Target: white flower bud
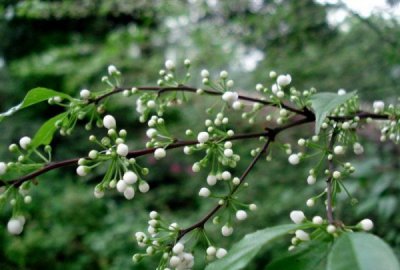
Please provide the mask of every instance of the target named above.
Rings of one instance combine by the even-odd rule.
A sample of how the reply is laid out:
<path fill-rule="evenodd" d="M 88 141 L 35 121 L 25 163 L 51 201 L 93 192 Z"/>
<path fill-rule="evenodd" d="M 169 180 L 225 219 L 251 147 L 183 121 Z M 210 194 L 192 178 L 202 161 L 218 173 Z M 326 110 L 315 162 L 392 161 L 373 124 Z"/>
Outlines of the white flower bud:
<path fill-rule="evenodd" d="M 198 142 L 200 143 L 204 143 L 208 141 L 209 140 L 209 136 L 208 132 L 200 132 L 197 137 Z"/>
<path fill-rule="evenodd" d="M 373 104 L 374 111 L 377 113 L 382 112 L 384 110 L 385 104 L 383 101 L 374 101 Z"/>
<path fill-rule="evenodd" d="M 21 220 L 17 218 L 13 218 L 9 220 L 7 224 L 7 229 L 10 234 L 17 235 L 21 234 L 23 230 L 23 222 L 21 222 Z"/>
<path fill-rule="evenodd" d="M 215 256 L 217 251 L 217 249 L 213 246 L 209 246 L 206 250 L 206 254 L 209 256 Z"/>
<path fill-rule="evenodd" d="M 299 224 L 303 222 L 306 218 L 303 212 L 298 210 L 295 210 L 291 212 L 290 215 L 291 220 L 296 224 Z"/>
<path fill-rule="evenodd" d="M 86 100 L 89 99 L 89 98 L 91 94 L 91 92 L 89 90 L 85 89 L 84 89 L 80 91 L 80 96 L 81 98 Z"/>
<path fill-rule="evenodd" d="M 251 204 L 250 203 L 249 208 L 251 211 L 256 211 L 257 209 L 257 205 L 255 204 Z"/>
<path fill-rule="evenodd" d="M 207 181 L 208 185 L 213 186 L 217 183 L 217 177 L 215 175 L 211 175 L 211 174 L 207 176 Z"/>
<path fill-rule="evenodd" d="M 346 94 L 346 90 L 344 89 L 339 89 L 338 91 L 338 95 L 341 96 L 342 96 Z"/>
<path fill-rule="evenodd" d="M 277 79 L 277 82 L 279 86 L 283 86 L 283 87 L 288 85 L 290 84 L 292 79 L 290 75 L 288 74 L 286 75 L 279 75 Z"/>
<path fill-rule="evenodd" d="M 85 166 L 78 166 L 76 170 L 76 173 L 80 176 L 86 176 L 89 170 L 89 168 Z"/>
<path fill-rule="evenodd" d="M 290 164 L 295 165 L 299 164 L 300 160 L 299 156 L 297 155 L 299 154 L 293 154 L 289 156 L 288 160 Z"/>
<path fill-rule="evenodd" d="M 355 144 L 354 142 L 353 149 L 353 150 L 356 155 L 360 155 L 364 153 L 364 149 L 362 145 L 360 143 L 356 142 Z"/>
<path fill-rule="evenodd" d="M 179 243 L 175 244 L 172 250 L 175 254 L 179 254 L 183 253 L 184 249 L 184 245 L 183 244 L 178 242 Z"/>
<path fill-rule="evenodd" d="M 149 191 L 150 187 L 148 183 L 146 182 L 141 182 L 139 185 L 139 191 L 142 193 L 147 193 Z"/>
<path fill-rule="evenodd" d="M 309 207 L 313 207 L 315 204 L 315 200 L 313 199 L 309 199 L 306 201 L 306 205 Z"/>
<path fill-rule="evenodd" d="M 170 262 L 170 266 L 174 268 L 179 266 L 181 263 L 181 259 L 177 256 L 172 256 L 170 259 L 169 264 Z"/>
<path fill-rule="evenodd" d="M 332 234 L 336 232 L 336 227 L 334 225 L 330 224 L 331 225 L 328 225 L 326 230 L 327 230 L 328 233 Z"/>
<path fill-rule="evenodd" d="M 368 231 L 372 230 L 372 229 L 374 226 L 373 222 L 371 221 L 373 220 L 367 219 L 362 219 L 364 220 L 360 221 L 359 225 L 364 231 Z"/>
<path fill-rule="evenodd" d="M 234 85 L 234 81 L 232 80 L 228 80 L 226 84 L 226 85 L 228 88 L 232 88 Z"/>
<path fill-rule="evenodd" d="M 131 171 L 128 171 L 124 173 L 123 178 L 124 182 L 129 185 L 133 184 L 137 182 L 138 178 L 136 174 L 137 173 L 135 173 Z"/>
<path fill-rule="evenodd" d="M 314 216 L 312 220 L 313 223 L 317 225 L 319 225 L 323 224 L 323 220 L 322 217 L 318 216 Z"/>
<path fill-rule="evenodd" d="M 227 252 L 225 249 L 221 248 L 219 248 L 216 253 L 216 257 L 219 259 L 224 258 L 222 257 L 226 256 Z"/>
<path fill-rule="evenodd" d="M 230 177 L 232 177 L 230 172 L 228 171 L 224 171 L 221 175 L 221 176 L 223 180 L 228 180 L 232 178 Z"/>
<path fill-rule="evenodd" d="M 120 73 L 114 65 L 109 65 L 108 68 L 108 73 L 110 76 L 115 75 L 119 75 Z"/>
<path fill-rule="evenodd" d="M 269 73 L 269 77 L 271 78 L 275 78 L 277 75 L 278 74 L 274 71 L 270 71 Z"/>
<path fill-rule="evenodd" d="M 106 115 L 103 119 L 103 124 L 105 128 L 110 129 L 115 129 L 116 127 L 116 122 L 115 118 L 111 115 Z"/>
<path fill-rule="evenodd" d="M 197 162 L 193 164 L 192 169 L 193 172 L 199 172 L 200 171 L 200 167 L 199 162 L 198 164 Z"/>
<path fill-rule="evenodd" d="M 231 149 L 225 149 L 224 151 L 224 155 L 227 157 L 232 157 L 233 155 L 233 150 Z"/>
<path fill-rule="evenodd" d="M 208 188 L 204 187 L 202 188 L 201 188 L 199 192 L 199 196 L 204 197 L 209 197 L 211 193 L 211 192 Z"/>
<path fill-rule="evenodd" d="M 311 175 L 309 175 L 307 179 L 307 183 L 310 185 L 311 185 L 315 184 L 316 180 L 315 176 Z"/>
<path fill-rule="evenodd" d="M 19 143 L 22 149 L 26 150 L 30 144 L 31 142 L 31 138 L 26 136 L 22 137 L 19 141 Z"/>
<path fill-rule="evenodd" d="M 343 146 L 339 145 L 334 147 L 334 152 L 336 155 L 340 155 L 344 154 L 344 150 Z"/>
<path fill-rule="evenodd" d="M 333 174 L 333 178 L 337 179 L 341 177 L 341 173 L 338 171 L 334 171 Z"/>
<path fill-rule="evenodd" d="M 0 175 L 2 175 L 6 173 L 7 168 L 7 164 L 4 162 L 0 162 Z"/>
<path fill-rule="evenodd" d="M 228 72 L 224 70 L 220 72 L 220 76 L 223 80 L 224 79 L 228 77 Z"/>
<path fill-rule="evenodd" d="M 118 192 L 123 193 L 126 189 L 128 187 L 125 181 L 121 180 L 119 180 L 116 185 L 116 190 L 117 188 Z"/>
<path fill-rule="evenodd" d="M 171 70 L 175 68 L 175 63 L 171 60 L 167 60 L 165 63 L 165 67 L 169 70 Z"/>
<path fill-rule="evenodd" d="M 232 235 L 233 231 L 233 227 L 232 227 L 228 225 L 224 225 L 221 229 L 221 231 L 222 235 L 226 237 Z"/>
<path fill-rule="evenodd" d="M 237 92 L 228 91 L 226 92 L 222 95 L 222 99 L 229 104 L 233 104 L 236 100 L 237 101 L 239 96 Z"/>
<path fill-rule="evenodd" d="M 154 155 L 155 159 L 159 160 L 160 159 L 164 158 L 166 156 L 166 152 L 164 148 L 158 148 L 154 151 Z"/>
<path fill-rule="evenodd" d="M 232 108 L 235 110 L 239 110 L 242 109 L 243 105 L 240 101 L 236 100 L 238 101 L 234 101 L 232 104 Z"/>
<path fill-rule="evenodd" d="M 310 239 L 309 234 L 302 230 L 296 230 L 295 234 L 297 238 L 303 241 L 309 241 Z"/>
<path fill-rule="evenodd" d="M 208 70 L 204 69 L 201 71 L 201 77 L 206 78 L 210 77 L 209 76 L 209 74 Z"/>
<path fill-rule="evenodd" d="M 96 198 L 100 199 L 104 197 L 104 192 L 100 190 L 96 189 L 94 189 L 94 194 L 95 198 Z"/>
<path fill-rule="evenodd" d="M 245 220 L 247 217 L 247 213 L 243 210 L 238 210 L 236 213 L 236 218 L 241 221 L 241 220 Z"/>
<path fill-rule="evenodd" d="M 118 155 L 125 157 L 128 155 L 129 150 L 127 145 L 125 144 L 119 144 L 117 147 L 117 151 L 116 151 Z"/>

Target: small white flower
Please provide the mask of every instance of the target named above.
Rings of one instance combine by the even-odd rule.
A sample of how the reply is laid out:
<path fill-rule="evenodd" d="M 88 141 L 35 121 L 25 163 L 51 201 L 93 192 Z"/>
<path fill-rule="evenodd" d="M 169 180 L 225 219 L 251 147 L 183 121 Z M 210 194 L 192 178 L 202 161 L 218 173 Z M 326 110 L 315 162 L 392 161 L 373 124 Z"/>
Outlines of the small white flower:
<path fill-rule="evenodd" d="M 95 188 L 94 191 L 94 196 L 99 199 L 103 198 L 104 196 L 104 192 L 100 190 Z"/>
<path fill-rule="evenodd" d="M 226 257 L 227 251 L 223 248 L 219 248 L 216 253 L 216 257 L 219 259 L 223 258 L 225 255 Z"/>
<path fill-rule="evenodd" d="M 165 67 L 169 70 L 171 70 L 175 68 L 175 63 L 171 60 L 167 60 L 165 63 Z"/>
<path fill-rule="evenodd" d="M 172 250 L 175 254 L 179 254 L 183 253 L 184 249 L 184 245 L 183 244 L 178 242 L 179 243 L 175 244 Z"/>
<path fill-rule="evenodd" d="M 309 234 L 302 230 L 296 230 L 295 234 L 297 238 L 303 241 L 309 241 L 310 239 Z"/>
<path fill-rule="evenodd" d="M 166 156 L 166 152 L 164 148 L 158 148 L 154 151 L 154 155 L 155 159 L 159 160 L 160 159 L 164 158 Z"/>
<path fill-rule="evenodd" d="M 315 200 L 313 199 L 309 199 L 306 201 L 306 205 L 309 207 L 313 207 L 315 204 Z"/>
<path fill-rule="evenodd" d="M 341 96 L 342 96 L 346 94 L 346 90 L 344 89 L 339 89 L 338 91 L 338 95 Z"/>
<path fill-rule="evenodd" d="M 193 164 L 192 169 L 193 172 L 199 172 L 201 168 L 200 167 L 199 163 L 197 162 Z"/>
<path fill-rule="evenodd" d="M 344 150 L 343 146 L 339 145 L 334 147 L 334 152 L 336 155 L 340 155 L 344 154 L 345 151 Z"/>
<path fill-rule="evenodd" d="M 297 155 L 299 154 L 293 154 L 289 156 L 288 160 L 290 164 L 295 165 L 299 164 L 300 160 L 299 156 Z"/>
<path fill-rule="evenodd" d="M 201 72 L 201 77 L 206 78 L 210 77 L 209 76 L 209 71 L 205 69 L 204 68 Z"/>
<path fill-rule="evenodd" d="M 230 177 L 232 177 L 230 172 L 228 171 L 224 171 L 221 175 L 221 176 L 223 180 L 228 180 L 232 178 Z"/>
<path fill-rule="evenodd" d="M 236 177 L 235 176 L 232 180 L 232 183 L 235 185 L 239 185 L 240 183 L 240 178 Z"/>
<path fill-rule="evenodd" d="M 0 162 L 0 175 L 2 175 L 6 173 L 7 167 L 6 163 L 4 162 Z"/>
<path fill-rule="evenodd" d="M 239 110 L 242 109 L 243 105 L 240 101 L 234 101 L 232 104 L 232 108 L 235 110 Z"/>
<path fill-rule="evenodd" d="M 22 137 L 19 141 L 19 143 L 22 149 L 26 150 L 30 144 L 31 142 L 31 138 L 26 136 Z"/>
<path fill-rule="evenodd" d="M 303 222 L 306 218 L 303 212 L 298 210 L 295 210 L 291 212 L 290 215 L 291 220 L 296 224 L 299 224 Z"/>
<path fill-rule="evenodd" d="M 90 91 L 86 89 L 82 89 L 80 92 L 80 96 L 81 98 L 86 100 L 87 99 L 90 97 L 91 93 Z"/>
<path fill-rule="evenodd" d="M 233 104 L 236 100 L 237 101 L 239 96 L 237 92 L 228 91 L 226 92 L 222 95 L 222 99 L 229 104 Z"/>
<path fill-rule="evenodd" d="M 277 84 L 273 84 L 271 89 L 274 94 L 278 94 L 277 93 L 280 89 L 278 85 Z"/>
<path fill-rule="evenodd" d="M 234 81 L 232 80 L 228 80 L 226 84 L 226 85 L 228 88 L 232 88 L 234 85 Z"/>
<path fill-rule="evenodd" d="M 21 220 L 17 218 L 13 218 L 9 220 L 7 224 L 7 229 L 10 234 L 17 235 L 21 234 L 23 230 L 23 222 L 21 222 Z"/>
<path fill-rule="evenodd" d="M 357 142 L 353 144 L 353 150 L 356 155 L 360 155 L 364 153 L 364 149 L 362 145 L 359 143 Z"/>
<path fill-rule="evenodd" d="M 305 139 L 299 139 L 298 142 L 299 147 L 300 146 L 304 146 L 306 142 Z"/>
<path fill-rule="evenodd" d="M 189 66 L 191 63 L 190 59 L 185 59 L 184 61 L 184 65 L 187 66 Z"/>
<path fill-rule="evenodd" d="M 108 73 L 110 76 L 115 75 L 119 75 L 120 73 L 114 65 L 109 65 L 108 68 Z"/>
<path fill-rule="evenodd" d="M 216 255 L 217 249 L 213 246 L 209 246 L 206 251 L 206 254 L 209 256 L 214 256 Z"/>
<path fill-rule="evenodd" d="M 124 173 L 123 178 L 124 182 L 129 185 L 133 184 L 137 182 L 138 178 L 136 174 L 137 173 L 135 173 L 131 171 L 128 171 Z"/>
<path fill-rule="evenodd" d="M 141 182 L 139 185 L 139 191 L 142 193 L 147 193 L 149 191 L 150 187 L 148 183 L 146 182 Z"/>
<path fill-rule="evenodd" d="M 198 142 L 200 143 L 204 143 L 208 141 L 209 140 L 209 136 L 208 132 L 200 132 L 197 137 Z"/>
<path fill-rule="evenodd" d="M 385 104 L 383 101 L 374 101 L 373 104 L 374 112 L 377 113 L 382 112 L 384 110 Z"/>
<path fill-rule="evenodd" d="M 361 228 L 365 231 L 367 231 L 371 230 L 374 226 L 373 222 L 371 221 L 373 220 L 367 219 L 363 219 L 359 224 Z"/>
<path fill-rule="evenodd" d="M 151 139 L 152 138 L 154 138 L 157 134 L 157 130 L 153 128 L 149 128 L 146 132 L 146 136 Z"/>
<path fill-rule="evenodd" d="M 126 189 L 128 186 L 126 182 L 122 180 L 119 180 L 116 185 L 116 190 L 117 188 L 118 192 L 123 193 Z"/>
<path fill-rule="evenodd" d="M 224 70 L 220 72 L 220 78 L 224 79 L 228 77 L 228 72 Z"/>
<path fill-rule="evenodd" d="M 111 115 L 106 115 L 103 119 L 103 124 L 105 128 L 110 129 L 115 129 L 116 127 L 116 122 L 115 118 Z"/>
<path fill-rule="evenodd" d="M 283 87 L 288 85 L 290 84 L 292 79 L 290 75 L 288 74 L 286 75 L 279 75 L 277 79 L 277 82 L 279 86 L 283 86 Z"/>
<path fill-rule="evenodd" d="M 157 219 L 159 216 L 158 212 L 154 211 L 152 211 L 149 213 L 149 217 L 152 219 Z"/>
<path fill-rule="evenodd" d="M 314 216 L 312 220 L 313 223 L 317 225 L 320 225 L 324 222 L 323 221 L 322 217 L 318 216 Z"/>
<path fill-rule="evenodd" d="M 309 175 L 307 179 L 307 183 L 310 185 L 311 185 L 315 184 L 316 180 L 316 177 L 312 175 Z"/>
<path fill-rule="evenodd" d="M 156 106 L 156 102 L 153 100 L 149 100 L 146 104 L 147 107 L 150 108 L 155 108 Z"/>
<path fill-rule="evenodd" d="M 208 188 L 204 187 L 202 187 L 199 192 L 199 196 L 204 197 L 209 197 L 211 193 L 211 192 Z"/>
<path fill-rule="evenodd" d="M 277 75 L 278 74 L 274 71 L 270 71 L 269 73 L 269 77 L 271 78 L 275 78 Z"/>
<path fill-rule="evenodd" d="M 247 213 L 243 210 L 238 210 L 236 213 L 236 218 L 241 221 L 241 220 L 245 220 L 247 217 Z"/>
<path fill-rule="evenodd" d="M 125 144 L 119 144 L 117 147 L 117 154 L 124 157 L 128 155 L 129 149 L 127 145 Z"/>
<path fill-rule="evenodd" d="M 250 203 L 249 208 L 251 211 L 256 211 L 257 209 L 257 205 L 255 204 L 251 204 Z"/>
<path fill-rule="evenodd" d="M 89 170 L 88 167 L 84 166 L 78 166 L 76 170 L 76 173 L 80 176 L 86 176 Z"/>
<path fill-rule="evenodd" d="M 175 267 L 174 268 L 179 266 L 181 263 L 181 259 L 177 256 L 172 256 L 170 259 L 169 263 L 171 267 Z"/>
<path fill-rule="evenodd" d="M 224 151 L 224 155 L 227 157 L 232 157 L 233 155 L 233 150 L 231 149 L 225 149 Z"/>
<path fill-rule="evenodd" d="M 208 185 L 213 186 L 217 183 L 217 177 L 215 175 L 211 175 L 211 174 L 207 176 L 207 181 Z"/>
<path fill-rule="evenodd" d="M 334 171 L 333 174 L 333 178 L 337 179 L 341 177 L 341 173 L 338 171 Z"/>
<path fill-rule="evenodd" d="M 334 225 L 330 224 L 331 225 L 328 225 L 326 230 L 327 230 L 328 233 L 332 234 L 336 232 L 336 227 Z"/>
<path fill-rule="evenodd" d="M 221 229 L 221 231 L 222 235 L 226 237 L 232 235 L 233 231 L 233 227 L 232 227 L 228 225 L 224 225 Z"/>

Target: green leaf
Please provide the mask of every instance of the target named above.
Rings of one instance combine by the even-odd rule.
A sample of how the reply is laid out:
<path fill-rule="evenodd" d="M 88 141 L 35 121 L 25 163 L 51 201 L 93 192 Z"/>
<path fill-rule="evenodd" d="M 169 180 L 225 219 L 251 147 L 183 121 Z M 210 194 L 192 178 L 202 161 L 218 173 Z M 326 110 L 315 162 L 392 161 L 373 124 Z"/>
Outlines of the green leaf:
<path fill-rule="evenodd" d="M 55 123 L 59 120 L 61 120 L 66 117 L 68 113 L 64 111 L 64 113 L 59 114 L 48 120 L 43 124 L 37 132 L 32 140 L 31 145 L 34 149 L 35 148 L 41 145 L 49 145 L 52 140 L 54 134 L 57 129 L 55 125 Z"/>
<path fill-rule="evenodd" d="M 3 113 L 0 114 L 0 122 L 6 117 L 11 115 L 20 110 L 26 108 L 30 106 L 47 100 L 52 97 L 59 96 L 66 99 L 70 99 L 72 98 L 68 95 L 64 93 L 55 91 L 50 89 L 39 87 L 40 88 L 35 88 L 29 91 L 26 95 L 23 101 L 19 104 L 11 108 L 7 111 Z"/>
<path fill-rule="evenodd" d="M 282 225 L 261 230 L 255 232 L 247 235 L 241 240 L 235 244 L 225 257 L 210 264 L 206 268 L 206 270 L 234 270 L 243 269 L 256 255 L 262 247 L 278 237 L 282 236 L 295 229 L 299 225 L 292 224 L 287 225 Z"/>
<path fill-rule="evenodd" d="M 334 245 L 328 257 L 327 270 L 341 270 L 345 269 L 358 270 L 375 270 L 379 269 L 390 270 L 399 270 L 400 266 L 391 248 L 381 239 L 371 234 L 363 233 L 346 233 L 339 238 Z"/>
<path fill-rule="evenodd" d="M 272 263 L 267 266 L 265 270 L 283 270 L 281 269 L 290 270 L 325 270 L 326 264 L 326 259 L 332 242 L 326 241 L 318 241 L 314 240 L 309 243 L 302 243 L 301 246 L 295 248 L 295 250 L 287 252 L 289 253 L 278 259 L 273 261 Z"/>
<path fill-rule="evenodd" d="M 343 104 L 348 100 L 352 98 L 356 94 L 356 90 L 352 92 L 344 95 L 339 95 L 335 93 L 320 93 L 314 94 L 311 98 L 311 106 L 314 111 L 316 117 L 315 124 L 315 132 L 318 136 L 321 126 L 328 115 L 332 110 Z"/>

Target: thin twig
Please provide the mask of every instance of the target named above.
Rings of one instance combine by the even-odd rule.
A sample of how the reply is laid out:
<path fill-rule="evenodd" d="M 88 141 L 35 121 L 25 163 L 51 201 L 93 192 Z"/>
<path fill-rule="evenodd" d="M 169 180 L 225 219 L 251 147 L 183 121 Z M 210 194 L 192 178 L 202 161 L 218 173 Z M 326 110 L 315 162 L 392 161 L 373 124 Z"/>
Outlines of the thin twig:
<path fill-rule="evenodd" d="M 326 180 L 327 186 L 327 207 L 326 209 L 328 221 L 331 224 L 335 223 L 334 222 L 333 212 L 333 208 L 332 204 L 333 202 L 332 193 L 332 186 L 334 167 L 333 161 L 332 159 L 328 159 L 328 165 L 329 175 L 327 181 Z M 338 133 L 336 129 L 334 129 L 331 136 L 328 148 L 329 154 L 333 153 L 333 147 Z"/>

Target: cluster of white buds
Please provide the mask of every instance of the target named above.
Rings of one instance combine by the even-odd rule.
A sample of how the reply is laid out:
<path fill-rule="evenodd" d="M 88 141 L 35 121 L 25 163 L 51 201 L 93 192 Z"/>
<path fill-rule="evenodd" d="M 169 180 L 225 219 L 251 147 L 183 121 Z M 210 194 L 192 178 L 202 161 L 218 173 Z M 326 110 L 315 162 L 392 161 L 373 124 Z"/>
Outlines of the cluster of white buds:
<path fill-rule="evenodd" d="M 179 243 L 176 243 L 172 249 L 173 255 L 170 257 L 169 262 L 170 267 L 174 269 L 181 270 L 188 269 L 192 269 L 194 265 L 194 258 L 193 254 L 188 252 L 184 252 L 184 246 L 182 243 L 178 242 Z"/>
<path fill-rule="evenodd" d="M 7 229 L 10 234 L 17 235 L 21 234 L 23 230 L 23 228 L 25 224 L 25 217 L 21 216 L 17 216 L 19 217 L 14 217 L 9 220 L 7 225 Z"/>
<path fill-rule="evenodd" d="M 217 248 L 213 246 L 209 246 L 206 250 L 207 258 L 208 261 L 211 261 L 215 259 L 215 258 L 220 259 L 226 256 L 227 254 L 227 250 L 223 248 Z"/>
<path fill-rule="evenodd" d="M 239 94 L 236 92 L 231 91 L 227 91 L 222 95 L 222 99 L 226 102 L 231 106 L 239 99 Z M 239 105 L 235 105 L 236 108 Z"/>
<path fill-rule="evenodd" d="M 138 181 L 138 177 L 137 174 L 131 171 L 126 171 L 128 172 L 125 172 L 122 179 L 117 182 L 116 187 L 117 191 L 121 193 L 123 193 L 124 197 L 129 200 L 133 199 L 135 195 L 135 190 L 133 186 Z M 139 188 L 140 190 L 140 186 L 139 184 Z"/>

